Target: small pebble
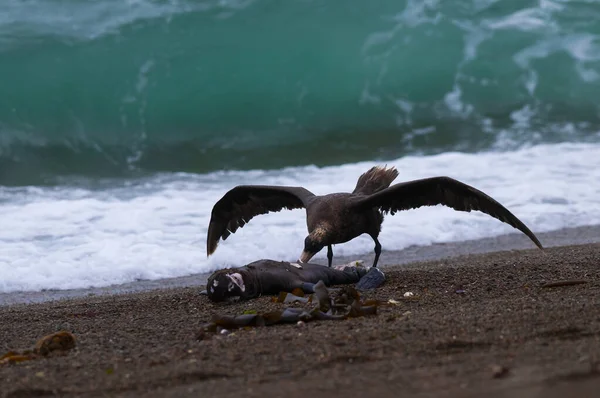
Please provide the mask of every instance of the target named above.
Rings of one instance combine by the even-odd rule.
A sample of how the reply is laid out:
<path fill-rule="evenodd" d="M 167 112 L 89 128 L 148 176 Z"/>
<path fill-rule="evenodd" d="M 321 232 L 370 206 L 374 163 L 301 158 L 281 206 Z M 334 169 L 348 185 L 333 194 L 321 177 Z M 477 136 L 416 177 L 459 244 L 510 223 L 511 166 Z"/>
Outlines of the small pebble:
<path fill-rule="evenodd" d="M 404 297 L 410 297 L 414 296 L 414 293 L 412 292 L 405 292 L 404 295 Z"/>
<path fill-rule="evenodd" d="M 503 366 L 497 365 L 493 365 L 492 368 L 492 374 L 493 378 L 500 378 L 506 376 L 508 373 L 508 368 Z"/>

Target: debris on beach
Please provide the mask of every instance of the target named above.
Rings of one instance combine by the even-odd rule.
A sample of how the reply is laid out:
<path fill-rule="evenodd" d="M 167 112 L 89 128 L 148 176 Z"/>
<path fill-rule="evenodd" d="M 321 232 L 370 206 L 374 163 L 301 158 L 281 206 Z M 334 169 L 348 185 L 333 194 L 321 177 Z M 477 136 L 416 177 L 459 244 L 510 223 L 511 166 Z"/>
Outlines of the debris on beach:
<path fill-rule="evenodd" d="M 20 352 L 10 351 L 0 357 L 0 365 L 7 364 L 12 364 L 47 356 L 53 353 L 58 352 L 63 353 L 75 347 L 76 344 L 74 335 L 66 331 L 61 331 L 45 336 L 37 341 L 33 349 Z"/>
<path fill-rule="evenodd" d="M 506 366 L 502 366 L 496 364 L 491 367 L 492 373 L 492 377 L 495 378 L 502 378 L 508 375 L 509 371 L 509 370 Z"/>
<path fill-rule="evenodd" d="M 57 351 L 67 351 L 75 347 L 75 337 L 71 333 L 64 331 L 59 332 L 55 333 L 45 336 L 38 340 L 34 348 L 34 353 L 41 355 L 46 356 L 52 352 Z"/>
<path fill-rule="evenodd" d="M 206 333 L 215 333 L 220 334 L 224 330 L 230 331 L 233 329 L 250 327 L 267 326 L 286 323 L 293 323 L 302 327 L 308 322 L 316 320 L 340 320 L 377 314 L 377 307 L 385 305 L 397 305 L 397 302 L 373 300 L 361 301 L 360 294 L 354 286 L 345 286 L 331 293 L 323 282 L 319 281 L 315 285 L 313 294 L 305 296 L 301 288 L 290 292 L 281 292 L 273 301 L 281 303 L 294 303 L 298 302 L 309 306 L 309 308 L 303 307 L 288 307 L 281 310 L 259 313 L 245 313 L 237 316 L 227 315 L 214 315 L 211 322 L 204 325 L 197 339 L 203 339 Z"/>
<path fill-rule="evenodd" d="M 587 281 L 583 280 L 565 280 L 561 281 L 557 281 L 546 283 L 542 285 L 541 284 L 541 288 L 550 288 L 568 286 L 583 284 L 587 283 Z"/>
<path fill-rule="evenodd" d="M 273 302 L 284 303 L 291 303 L 298 302 L 306 304 L 312 302 L 312 295 L 308 296 L 309 297 L 304 297 L 304 292 L 301 288 L 297 288 L 292 290 L 292 292 L 283 292 L 285 291 L 280 292 L 278 296 L 272 299 Z"/>
<path fill-rule="evenodd" d="M 375 267 L 371 267 L 367 273 L 363 276 L 360 279 L 356 285 L 356 289 L 364 291 L 367 290 L 372 290 L 377 288 L 381 286 L 385 281 L 385 274 L 379 268 Z"/>

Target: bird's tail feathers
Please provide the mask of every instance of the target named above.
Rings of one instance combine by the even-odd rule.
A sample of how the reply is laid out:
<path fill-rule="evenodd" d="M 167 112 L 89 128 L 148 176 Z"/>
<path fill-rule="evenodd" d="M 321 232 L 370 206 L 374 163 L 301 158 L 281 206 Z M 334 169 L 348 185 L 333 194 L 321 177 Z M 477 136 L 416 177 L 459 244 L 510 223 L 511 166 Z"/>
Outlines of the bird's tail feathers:
<path fill-rule="evenodd" d="M 370 195 L 380 191 L 389 187 L 393 180 L 397 177 L 399 173 L 394 167 L 387 168 L 387 166 L 375 166 L 370 169 L 361 175 L 358 180 L 353 193 L 358 194 Z"/>

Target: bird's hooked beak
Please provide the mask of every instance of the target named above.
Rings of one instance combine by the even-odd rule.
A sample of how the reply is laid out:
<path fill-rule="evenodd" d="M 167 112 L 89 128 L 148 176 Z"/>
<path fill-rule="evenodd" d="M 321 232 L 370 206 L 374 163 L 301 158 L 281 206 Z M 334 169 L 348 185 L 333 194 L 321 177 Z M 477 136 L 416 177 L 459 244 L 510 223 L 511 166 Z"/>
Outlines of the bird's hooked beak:
<path fill-rule="evenodd" d="M 304 247 L 301 255 L 298 261 L 300 263 L 308 263 L 324 246 L 322 242 L 325 235 L 326 231 L 321 228 L 318 228 L 306 237 L 304 241 Z"/>
<path fill-rule="evenodd" d="M 305 250 L 304 249 L 298 261 L 300 263 L 308 263 L 316 253 L 311 253 Z"/>

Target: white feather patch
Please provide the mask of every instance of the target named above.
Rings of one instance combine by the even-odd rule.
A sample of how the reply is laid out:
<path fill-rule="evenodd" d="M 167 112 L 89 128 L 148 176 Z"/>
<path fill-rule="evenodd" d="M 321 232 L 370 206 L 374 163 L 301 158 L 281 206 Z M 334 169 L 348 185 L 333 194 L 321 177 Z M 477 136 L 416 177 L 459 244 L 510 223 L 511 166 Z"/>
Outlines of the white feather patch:
<path fill-rule="evenodd" d="M 242 277 L 240 273 L 234 273 L 232 274 L 227 274 L 227 276 L 233 284 L 237 285 L 243 293 L 244 291 L 245 293 L 245 285 Z"/>

